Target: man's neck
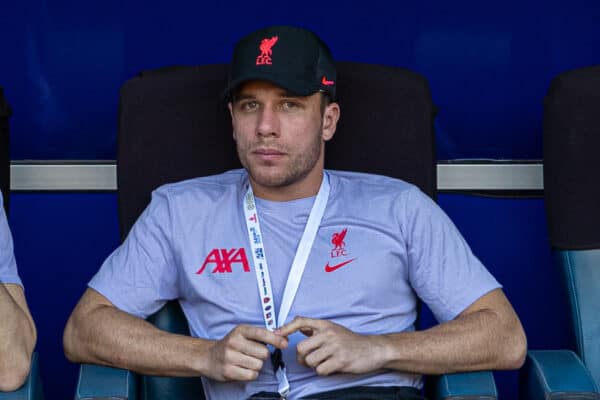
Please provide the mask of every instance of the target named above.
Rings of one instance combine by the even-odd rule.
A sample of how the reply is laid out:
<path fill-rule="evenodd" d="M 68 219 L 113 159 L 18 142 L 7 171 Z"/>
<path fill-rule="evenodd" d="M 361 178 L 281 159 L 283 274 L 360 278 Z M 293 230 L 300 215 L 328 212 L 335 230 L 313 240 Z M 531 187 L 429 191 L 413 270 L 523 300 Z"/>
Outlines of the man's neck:
<path fill-rule="evenodd" d="M 268 187 L 257 184 L 250 176 L 249 180 L 255 197 L 258 198 L 271 201 L 277 201 L 281 202 L 316 196 L 320 188 L 323 177 L 323 170 L 315 177 L 307 177 L 300 181 L 289 185 L 277 187 Z"/>

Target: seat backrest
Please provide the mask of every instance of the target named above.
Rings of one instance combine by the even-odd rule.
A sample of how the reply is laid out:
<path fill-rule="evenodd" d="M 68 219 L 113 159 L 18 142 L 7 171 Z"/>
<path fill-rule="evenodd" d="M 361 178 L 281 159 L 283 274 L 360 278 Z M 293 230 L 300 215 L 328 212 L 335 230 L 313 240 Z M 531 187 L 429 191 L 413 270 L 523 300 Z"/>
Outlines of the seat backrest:
<path fill-rule="evenodd" d="M 240 167 L 232 137 L 230 118 L 224 100 L 224 91 L 227 79 L 227 65 L 219 64 L 196 67 L 176 67 L 146 72 L 126 83 L 121 92 L 118 150 L 118 178 L 120 225 L 123 239 L 150 199 L 151 191 L 162 184 L 193 177 L 213 174 Z M 338 96 L 341 109 L 341 117 L 335 137 L 326 147 L 326 168 L 349 170 L 382 174 L 403 179 L 416 185 L 429 195 L 435 197 L 436 173 L 433 124 L 434 110 L 426 80 L 417 74 L 400 68 L 345 62 L 339 62 L 338 67 Z M 156 326 L 166 329 L 173 328 L 171 315 L 175 312 L 178 329 L 189 332 L 180 311 L 172 311 L 173 305 L 169 303 L 167 317 L 160 312 L 151 318 L 155 321 L 167 322 Z M 187 397 L 182 392 L 168 397 L 163 390 L 162 398 L 197 399 L 198 391 Z M 148 388 L 145 399 L 154 399 L 151 378 L 145 378 L 143 386 Z M 161 390 L 165 387 L 166 378 L 160 378 Z"/>
<path fill-rule="evenodd" d="M 3 90 L 0 86 L 0 189 L 2 193 L 5 210 L 7 213 L 8 211 L 10 184 L 10 167 L 9 144 L 9 127 L 8 120 L 11 114 L 11 110 L 3 94 Z"/>
<path fill-rule="evenodd" d="M 545 198 L 550 240 L 564 279 L 571 307 L 571 319 L 575 337 L 576 350 L 596 380 L 600 384 L 600 177 L 598 167 L 600 144 L 600 65 L 571 71 L 561 74 L 553 80 L 544 102 L 544 176 Z"/>

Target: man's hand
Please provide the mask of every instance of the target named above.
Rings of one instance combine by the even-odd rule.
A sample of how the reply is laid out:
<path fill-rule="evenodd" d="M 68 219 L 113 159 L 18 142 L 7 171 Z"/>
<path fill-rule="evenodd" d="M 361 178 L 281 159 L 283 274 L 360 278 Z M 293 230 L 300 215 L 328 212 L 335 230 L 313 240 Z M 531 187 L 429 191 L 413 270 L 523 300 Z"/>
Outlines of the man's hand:
<path fill-rule="evenodd" d="M 239 325 L 229 332 L 223 339 L 216 341 L 209 351 L 209 355 L 212 366 L 210 377 L 219 381 L 250 381 L 256 379 L 263 366 L 264 361 L 269 358 L 270 353 L 267 344 L 273 345 L 275 348 L 284 349 L 288 346 L 288 342 L 286 338 L 275 334 L 264 328 L 243 325 Z"/>
<path fill-rule="evenodd" d="M 309 337 L 297 344 L 297 358 L 299 363 L 315 369 L 319 375 L 328 375 L 337 372 L 359 374 L 384 369 L 389 369 L 418 374 L 437 374 L 494 369 L 519 369 L 523 363 L 526 354 L 527 342 L 523 329 L 517 316 L 500 288 L 481 296 L 454 319 L 421 331 L 393 332 L 381 335 L 359 335 L 337 324 L 328 321 L 299 317 L 274 332 L 285 337 L 298 331 Z"/>
<path fill-rule="evenodd" d="M 222 340 L 211 340 L 175 334 L 160 330 L 145 320 L 126 313 L 118 309 L 104 296 L 92 289 L 88 289 L 73 312 L 66 326 L 64 336 L 64 345 L 65 353 L 70 361 L 78 363 L 91 363 L 132 370 L 147 375 L 187 377 L 192 376 L 205 376 L 221 381 L 249 381 L 256 378 L 264 362 L 269 356 L 267 344 L 284 350 L 288 344 L 287 339 L 264 328 L 242 325 L 235 327 Z"/>
<path fill-rule="evenodd" d="M 371 372 L 381 368 L 385 354 L 384 345 L 384 336 L 366 336 L 357 334 L 338 324 L 325 320 L 321 320 L 302 317 L 297 317 L 292 321 L 274 332 L 285 337 L 298 331 L 309 337 L 297 344 L 297 359 L 300 364 L 315 369 L 318 375 L 325 376 L 335 373 L 344 373 L 359 374 Z"/>

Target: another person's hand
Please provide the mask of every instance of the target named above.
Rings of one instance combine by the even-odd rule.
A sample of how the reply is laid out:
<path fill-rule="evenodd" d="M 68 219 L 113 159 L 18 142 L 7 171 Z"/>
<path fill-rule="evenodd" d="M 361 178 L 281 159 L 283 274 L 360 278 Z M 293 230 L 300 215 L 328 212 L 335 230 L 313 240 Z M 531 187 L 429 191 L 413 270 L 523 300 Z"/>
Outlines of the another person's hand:
<path fill-rule="evenodd" d="M 257 378 L 259 373 L 263 366 L 264 361 L 268 359 L 270 355 L 267 344 L 272 345 L 277 348 L 282 349 L 286 348 L 288 343 L 286 338 L 275 334 L 264 328 L 245 325 L 239 325 L 230 331 L 223 339 L 214 342 L 209 351 L 209 361 L 211 365 L 209 377 L 221 381 L 251 381 Z"/>
<path fill-rule="evenodd" d="M 292 321 L 274 332 L 285 337 L 298 331 L 304 334 L 308 338 L 298 343 L 296 352 L 298 362 L 305 366 L 315 369 L 318 375 L 324 376 L 336 373 L 344 373 L 359 374 L 371 372 L 382 368 L 384 354 L 384 336 L 368 336 L 357 334 L 342 326 L 331 321 L 314 319 L 303 317 L 297 317 Z"/>

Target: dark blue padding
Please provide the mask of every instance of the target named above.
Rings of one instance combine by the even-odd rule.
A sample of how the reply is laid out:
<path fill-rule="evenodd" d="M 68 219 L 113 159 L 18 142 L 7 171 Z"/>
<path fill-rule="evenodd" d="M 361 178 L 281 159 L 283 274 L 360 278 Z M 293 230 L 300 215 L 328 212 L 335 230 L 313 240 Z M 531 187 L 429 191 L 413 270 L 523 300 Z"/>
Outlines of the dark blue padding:
<path fill-rule="evenodd" d="M 479 372 L 459 373 L 428 377 L 428 397 L 437 400 L 472 400 L 478 399 L 481 400 L 493 400 L 499 398 L 492 373 L 488 371 Z"/>
<path fill-rule="evenodd" d="M 136 375 L 131 371 L 103 366 L 86 364 L 82 364 L 80 368 L 79 377 L 75 396 L 75 400 L 137 400 L 137 394 Z"/>
<path fill-rule="evenodd" d="M 544 161 L 544 191 L 547 208 L 549 239 L 553 248 L 574 250 L 593 249 L 600 248 L 600 189 L 597 172 L 598 150 L 600 146 L 600 115 L 597 111 L 600 107 L 600 65 L 563 72 L 553 80 L 544 101 L 544 123 L 543 127 Z"/>
<path fill-rule="evenodd" d="M 39 369 L 38 354 L 33 352 L 30 372 L 29 376 L 21 388 L 12 392 L 0 392 L 0 400 L 44 400 L 41 378 Z"/>
<path fill-rule="evenodd" d="M 590 373 L 575 353 L 565 350 L 528 351 L 526 363 L 520 372 L 520 398 L 530 400 L 570 399 L 587 400 L 600 400 L 600 392 Z"/>
<path fill-rule="evenodd" d="M 568 293 L 571 310 L 571 315 L 576 341 L 576 350 L 593 377 L 596 383 L 600 384 L 600 249 L 593 250 L 559 250 L 555 251 L 559 264 L 561 268 Z"/>
<path fill-rule="evenodd" d="M 8 214 L 8 208 L 10 184 L 10 169 L 9 165 L 10 161 L 9 146 L 9 118 L 11 114 L 11 110 L 4 96 L 2 87 L 0 87 L 0 190 L 2 193 L 4 206 Z"/>

